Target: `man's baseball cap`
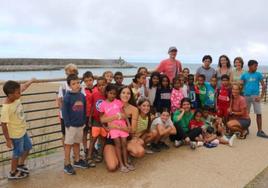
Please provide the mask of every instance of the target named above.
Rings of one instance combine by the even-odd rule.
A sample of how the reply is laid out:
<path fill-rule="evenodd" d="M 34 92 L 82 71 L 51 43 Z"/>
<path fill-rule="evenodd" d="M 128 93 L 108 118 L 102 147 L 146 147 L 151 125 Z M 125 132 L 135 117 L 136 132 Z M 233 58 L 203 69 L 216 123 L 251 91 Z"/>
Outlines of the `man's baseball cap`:
<path fill-rule="evenodd" d="M 177 51 L 177 48 L 173 46 L 171 47 L 169 47 L 168 52 L 169 53 L 173 51 Z"/>

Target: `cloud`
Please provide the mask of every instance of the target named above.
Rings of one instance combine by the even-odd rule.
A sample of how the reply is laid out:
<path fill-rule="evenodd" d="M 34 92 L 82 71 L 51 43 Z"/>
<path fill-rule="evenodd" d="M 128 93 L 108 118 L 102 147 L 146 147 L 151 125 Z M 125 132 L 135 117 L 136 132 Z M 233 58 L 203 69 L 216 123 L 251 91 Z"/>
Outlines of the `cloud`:
<path fill-rule="evenodd" d="M 144 58 L 158 59 L 165 58 L 168 46 L 174 45 L 178 47 L 181 58 L 199 61 L 204 54 L 211 54 L 217 58 L 220 54 L 226 54 L 233 58 L 241 54 L 246 58 L 257 58 L 264 62 L 268 60 L 267 50 L 268 46 L 268 17 L 266 11 L 268 3 L 264 0 L 259 0 L 250 2 L 239 0 L 235 1 L 227 0 L 206 0 L 202 1 L 186 0 L 175 1 L 151 0 L 146 1 L 138 0 L 120 0 L 116 1 L 102 0 L 80 0 L 74 1 L 68 0 L 48 1 L 27 0 L 8 1 L 4 0 L 1 4 L 0 21 L 0 45 L 1 49 L 0 56 L 5 57 L 69 57 L 82 58 L 86 57 L 113 58 L 120 56 L 127 58 Z"/>

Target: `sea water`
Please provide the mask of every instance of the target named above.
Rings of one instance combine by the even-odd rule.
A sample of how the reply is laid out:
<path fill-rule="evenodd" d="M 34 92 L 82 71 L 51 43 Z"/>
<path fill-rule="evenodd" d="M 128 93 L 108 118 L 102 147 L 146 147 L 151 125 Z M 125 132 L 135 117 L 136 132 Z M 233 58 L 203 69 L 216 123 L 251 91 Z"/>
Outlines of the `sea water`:
<path fill-rule="evenodd" d="M 28 80 L 34 77 L 37 79 L 47 79 L 64 78 L 65 76 L 64 70 L 62 69 L 63 70 L 42 71 L 28 71 L 6 72 L 0 72 L 0 80 Z M 84 72 L 89 71 L 90 71 L 95 75 L 101 76 L 102 75 L 104 71 L 111 70 L 114 74 L 116 71 L 120 71 L 125 75 L 135 75 L 137 72 L 138 67 L 140 67 L 144 66 L 148 68 L 148 70 L 152 71 L 156 69 L 156 68 L 159 63 L 142 63 L 128 62 L 131 64 L 137 67 L 133 68 L 95 68 L 79 69 L 79 76 L 82 76 Z M 201 64 L 182 64 L 183 68 L 187 67 L 188 68 L 190 69 L 190 73 L 195 74 L 197 68 L 201 66 L 203 64 L 199 63 Z M 267 73 L 268 71 L 268 66 L 258 66 L 258 71 L 265 73 Z M 124 81 L 125 85 L 126 84 L 130 83 L 131 79 L 127 77 Z M 212 64 L 212 67 L 216 68 L 217 64 Z"/>

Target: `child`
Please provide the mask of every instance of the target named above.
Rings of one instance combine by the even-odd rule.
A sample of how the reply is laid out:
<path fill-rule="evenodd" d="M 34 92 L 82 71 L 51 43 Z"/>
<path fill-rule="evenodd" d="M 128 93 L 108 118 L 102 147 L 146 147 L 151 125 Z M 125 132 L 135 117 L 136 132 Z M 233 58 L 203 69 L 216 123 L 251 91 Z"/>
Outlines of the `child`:
<path fill-rule="evenodd" d="M 123 81 L 124 77 L 123 79 L 123 73 L 119 71 L 118 71 L 114 74 L 114 78 L 115 84 L 119 91 L 120 89 L 120 88 L 124 86 Z"/>
<path fill-rule="evenodd" d="M 170 109 L 171 105 L 170 98 L 171 100 L 171 93 L 170 82 L 169 78 L 165 75 L 163 73 L 160 78 L 160 88 L 157 88 L 156 95 L 154 102 L 154 105 L 153 105 L 158 113 L 162 111 L 163 107 L 164 108 Z"/>
<path fill-rule="evenodd" d="M 184 82 L 187 86 L 188 84 L 188 77 L 190 73 L 190 69 L 188 68 L 183 68 L 182 73 L 182 74 L 184 78 Z"/>
<path fill-rule="evenodd" d="M 113 78 L 113 74 L 112 71 L 105 71 L 102 76 L 106 79 L 107 84 L 112 83 Z"/>
<path fill-rule="evenodd" d="M 186 97 L 187 97 L 187 95 L 185 96 L 182 87 L 183 89 L 184 82 L 184 78 L 181 74 L 181 76 L 175 77 L 173 80 L 173 88 L 171 94 L 171 112 L 173 113 L 178 109 L 180 108 L 180 104 L 182 99 Z"/>
<path fill-rule="evenodd" d="M 175 135 L 176 133 L 176 129 L 174 126 L 173 122 L 171 121 L 170 114 L 169 110 L 166 108 L 162 108 L 162 111 L 159 118 L 154 119 L 154 120 L 151 125 L 151 130 L 152 132 L 157 131 L 157 134 L 151 145 L 153 151 L 160 151 L 161 148 L 165 149 L 169 149 L 169 147 L 164 141 L 171 135 Z"/>
<path fill-rule="evenodd" d="M 226 75 L 222 75 L 221 80 L 221 87 L 217 89 L 217 116 L 222 118 L 224 125 L 227 121 L 228 115 L 228 109 L 230 106 L 231 91 L 229 83 L 229 76 L 225 74 Z"/>
<path fill-rule="evenodd" d="M 197 109 L 198 107 L 198 103 L 195 90 L 194 80 L 194 76 L 193 74 L 189 74 L 188 79 L 188 96 L 191 102 L 191 109 Z"/>
<path fill-rule="evenodd" d="M 105 115 L 106 116 L 112 116 L 118 114 L 118 120 L 114 120 L 108 123 L 109 130 L 109 134 L 112 140 L 114 141 L 116 150 L 116 154 L 118 158 L 120 166 L 120 171 L 123 172 L 128 172 L 135 169 L 132 165 L 128 163 L 127 146 L 127 138 L 129 135 L 129 128 L 127 125 L 126 120 L 121 119 L 121 113 L 123 110 L 123 104 L 120 100 L 116 99 L 117 94 L 117 90 L 115 86 L 113 85 L 107 85 L 105 90 L 106 100 L 101 103 L 99 111 L 102 113 L 101 116 Z"/>
<path fill-rule="evenodd" d="M 137 71 L 137 73 L 141 73 L 141 74 L 145 75 L 145 79 L 146 77 L 145 82 L 145 84 L 144 82 L 145 86 L 147 86 L 148 88 L 149 82 L 148 78 L 147 80 L 148 73 L 148 69 L 145 67 L 139 67 Z"/>
<path fill-rule="evenodd" d="M 203 144 L 202 130 L 204 129 L 205 125 L 204 121 L 202 121 L 202 115 L 203 115 L 201 111 L 197 109 L 194 114 L 192 120 L 190 120 L 189 127 L 190 132 L 196 132 L 200 133 L 199 135 L 195 137 L 195 141 L 197 141 L 197 146 L 202 146 Z"/>
<path fill-rule="evenodd" d="M 201 75 L 203 74 L 199 75 L 198 74 L 197 80 L 197 84 L 195 86 L 195 90 L 197 98 L 198 108 L 203 108 L 205 106 L 206 94 L 206 88 L 204 82 L 205 84 L 205 75 Z"/>
<path fill-rule="evenodd" d="M 65 132 L 65 128 L 64 121 L 62 115 L 62 113 L 63 99 L 66 93 L 71 90 L 67 83 L 68 82 L 64 82 L 60 87 L 58 92 L 58 96 L 57 100 L 59 108 L 59 112 L 61 127 L 61 129 L 63 137 L 63 144 L 64 142 Z M 65 72 L 66 76 L 67 77 L 72 74 L 74 74 L 78 75 L 78 70 L 76 65 L 74 64 L 69 64 L 64 67 Z"/>
<path fill-rule="evenodd" d="M 135 76 L 134 80 L 133 78 L 133 82 L 130 86 L 132 90 L 135 100 L 137 100 L 141 97 L 146 97 L 148 96 L 148 92 L 146 87 L 145 85 L 146 81 L 146 77 L 145 75 L 141 73 L 137 73 Z"/>
<path fill-rule="evenodd" d="M 100 120 L 100 114 L 99 109 L 101 104 L 105 99 L 105 88 L 107 84 L 106 79 L 103 77 L 98 77 L 97 79 L 97 83 L 96 88 L 93 92 L 92 97 L 92 106 L 91 110 L 92 114 L 91 134 L 91 138 L 89 147 L 87 160 L 90 167 L 95 167 L 96 165 L 94 161 L 99 162 L 103 161 L 102 160 L 102 153 L 103 149 L 104 139 L 107 135 L 107 132 Z M 100 141 L 102 141 L 101 150 L 100 148 L 101 153 L 93 160 L 93 154 L 94 146 L 96 142 L 98 137 L 101 137 Z"/>
<path fill-rule="evenodd" d="M 248 63 L 248 67 L 249 69 L 247 73 L 242 74 L 241 79 L 244 85 L 244 96 L 245 94 L 248 110 L 249 113 L 250 111 L 251 105 L 252 103 L 254 108 L 254 112 L 256 115 L 257 125 L 258 129 L 257 136 L 260 137 L 264 138 L 268 138 L 268 136 L 262 129 L 262 120 L 261 103 L 261 99 L 265 96 L 266 88 L 266 84 L 264 83 L 262 74 L 259 72 L 257 72 L 258 62 L 255 60 L 250 60 Z M 261 83 L 262 89 L 261 95 L 259 97 L 259 83 Z"/>
<path fill-rule="evenodd" d="M 78 75 L 72 74 L 67 77 L 67 83 L 71 90 L 66 93 L 63 99 L 63 104 L 62 113 L 64 121 L 66 134 L 64 143 L 65 145 L 64 151 L 65 153 L 64 168 L 64 172 L 70 175 L 76 174 L 73 167 L 84 168 L 88 168 L 87 163 L 81 159 L 79 154 L 80 152 L 80 145 L 83 141 L 83 131 L 86 121 L 86 100 L 84 94 L 81 93 L 80 82 Z M 74 158 L 74 163 L 72 167 L 70 158 L 71 152 L 71 148 L 73 148 Z"/>
<path fill-rule="evenodd" d="M 203 135 L 204 139 L 204 145 L 209 148 L 218 146 L 220 144 L 229 145 L 231 148 L 233 145 L 233 143 L 236 138 L 236 137 L 235 133 L 229 140 L 227 137 L 223 136 L 217 136 L 215 133 L 215 129 L 213 127 L 209 126 L 206 130 Z"/>
<path fill-rule="evenodd" d="M 160 73 L 158 72 L 152 72 L 152 73 L 149 80 L 148 94 L 148 98 L 149 100 L 151 105 L 153 104 L 155 99 L 156 93 L 156 91 L 159 86 L 160 77 Z"/>
<path fill-rule="evenodd" d="M 211 78 L 210 82 L 211 83 L 205 82 L 206 91 L 205 106 L 207 106 L 208 107 L 210 112 L 213 113 L 217 112 L 215 111 L 216 105 L 216 94 L 217 88 L 216 90 L 217 83 L 217 79 L 215 76 Z"/>
<path fill-rule="evenodd" d="M 138 110 L 139 108 L 139 113 L 137 125 L 137 129 L 135 135 L 137 138 L 141 138 L 143 141 L 144 142 L 143 145 L 148 146 L 145 144 L 147 144 L 153 140 L 154 140 L 157 135 L 157 131 L 156 129 L 152 130 L 150 129 L 151 125 L 150 103 L 149 99 L 143 98 L 142 98 L 137 102 Z M 151 151 L 149 148 L 144 150 L 147 153 L 152 153 L 152 149 Z"/>
<path fill-rule="evenodd" d="M 32 148 L 32 144 L 30 139 L 26 131 L 26 127 L 27 125 L 25 116 L 21 102 L 20 98 L 21 96 L 21 92 L 25 91 L 36 79 L 33 79 L 21 85 L 14 81 L 8 81 L 3 85 L 3 90 L 6 96 L 1 111 L 1 125 L 4 137 L 5 137 L 7 147 L 13 149 L 13 155 L 11 161 L 11 170 L 8 176 L 8 179 L 19 179 L 27 177 L 29 173 L 28 169 L 25 165 L 25 161 L 29 153 Z"/>
<path fill-rule="evenodd" d="M 92 92 L 93 87 L 94 77 L 91 71 L 86 71 L 83 75 L 82 81 L 84 82 L 85 86 L 83 89 L 86 97 L 86 122 L 83 134 L 83 143 L 85 155 L 86 157 L 88 153 L 87 139 L 87 136 L 89 132 L 90 128 L 91 120 L 91 114 L 92 102 L 92 98 L 93 90 Z"/>

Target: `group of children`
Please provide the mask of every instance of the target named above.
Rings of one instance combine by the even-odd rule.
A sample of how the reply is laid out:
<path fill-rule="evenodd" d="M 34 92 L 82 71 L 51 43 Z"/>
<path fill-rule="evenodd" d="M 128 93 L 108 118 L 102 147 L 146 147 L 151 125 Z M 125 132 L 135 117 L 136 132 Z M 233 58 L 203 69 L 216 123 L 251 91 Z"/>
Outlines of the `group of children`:
<path fill-rule="evenodd" d="M 71 63 L 65 67 L 67 79 L 60 87 L 57 101 L 60 109 L 60 115 L 64 146 L 64 172 L 68 174 L 76 174 L 73 167 L 82 168 L 96 167 L 95 162 L 103 161 L 103 150 L 105 143 L 111 142 L 115 145 L 115 149 L 119 162 L 121 172 L 127 172 L 135 169 L 128 159 L 127 144 L 130 133 L 136 132 L 135 136 L 141 138 L 147 153 L 158 152 L 169 147 L 167 143 L 168 137 L 177 148 L 183 144 L 189 144 L 193 150 L 198 146 L 214 147 L 221 143 L 232 146 L 235 134 L 228 138 L 224 135 L 229 132 L 225 125 L 229 114 L 229 108 L 232 102 L 231 98 L 230 79 L 228 75 L 221 75 L 221 86 L 217 88 L 217 78 L 213 75 L 209 82 L 205 82 L 207 76 L 200 74 L 196 77 L 186 68 L 171 81 L 167 75 L 152 71 L 148 80 L 148 69 L 144 67 L 139 68 L 132 83 L 127 87 L 131 90 L 133 103 L 139 110 L 136 130 L 132 130 L 129 119 L 126 115 L 123 102 L 118 97 L 118 93 L 124 88 L 122 71 L 114 74 L 110 71 L 104 72 L 102 76 L 95 79 L 92 73 L 88 71 L 83 74 L 82 80 L 79 79 L 77 66 Z M 35 80 L 31 80 L 22 86 L 16 82 L 12 81 L 6 82 L 3 88 L 7 98 L 3 105 L 1 116 L 1 124 L 8 148 L 14 147 L 9 179 L 25 178 L 29 172 L 24 162 L 32 146 L 26 131 L 26 123 L 20 100 L 20 92 L 26 89 Z M 80 146 L 83 142 L 85 157 L 81 159 L 80 152 Z M 71 152 L 72 148 L 74 161 L 71 166 Z M 88 135 L 90 135 L 90 141 L 88 145 Z"/>

